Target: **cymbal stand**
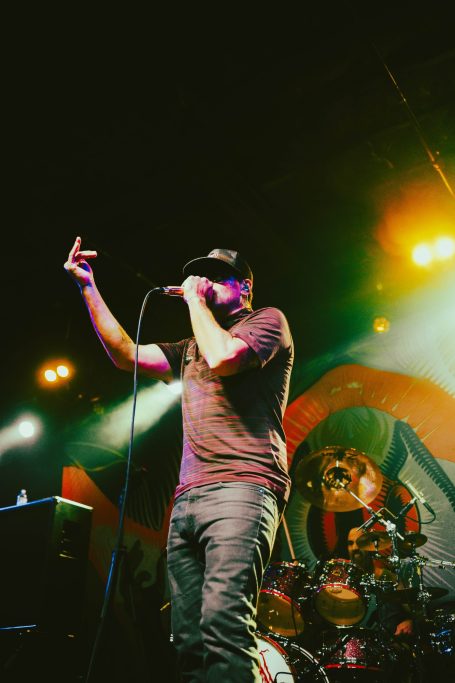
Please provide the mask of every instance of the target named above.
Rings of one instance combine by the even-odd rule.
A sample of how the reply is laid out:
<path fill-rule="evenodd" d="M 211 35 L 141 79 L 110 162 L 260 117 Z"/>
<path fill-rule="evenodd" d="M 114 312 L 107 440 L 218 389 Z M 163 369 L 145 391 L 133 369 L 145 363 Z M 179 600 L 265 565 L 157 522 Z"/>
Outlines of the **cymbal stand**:
<path fill-rule="evenodd" d="M 421 612 L 424 617 L 427 617 L 427 607 L 432 598 L 431 594 L 425 587 L 423 581 L 423 573 L 422 568 L 426 565 L 437 567 L 443 569 L 455 568 L 455 562 L 451 561 L 439 560 L 422 556 L 417 554 L 414 549 L 408 563 L 413 566 L 413 572 L 416 577 L 417 575 L 418 582 L 417 603 L 421 608 Z"/>
<path fill-rule="evenodd" d="M 411 557 L 411 561 L 418 561 L 422 565 L 427 565 L 435 567 L 442 569 L 451 569 L 449 568 L 455 569 L 455 561 L 437 560 L 432 558 L 428 558 L 417 554 Z"/>
<path fill-rule="evenodd" d="M 376 523 L 382 524 L 391 538 L 392 544 L 392 553 L 388 559 L 391 565 L 395 567 L 399 566 L 401 560 L 398 551 L 398 540 L 404 540 L 404 538 L 397 530 L 397 525 L 381 513 L 386 510 L 389 515 L 393 516 L 391 512 L 384 507 L 377 511 L 374 510 L 351 490 L 347 487 L 351 480 L 350 474 L 343 468 L 332 468 L 331 474 L 330 478 L 325 477 L 325 482 L 329 487 L 337 489 L 344 489 L 369 512 L 371 518 L 358 527 L 358 531 L 363 530 L 367 531 L 372 526 Z"/>

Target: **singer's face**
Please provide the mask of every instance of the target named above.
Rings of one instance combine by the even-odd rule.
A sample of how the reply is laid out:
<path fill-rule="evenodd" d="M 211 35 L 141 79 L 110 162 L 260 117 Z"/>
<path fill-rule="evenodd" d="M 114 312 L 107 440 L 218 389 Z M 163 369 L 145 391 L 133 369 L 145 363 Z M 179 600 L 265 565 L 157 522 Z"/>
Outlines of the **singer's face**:
<path fill-rule="evenodd" d="M 242 306 L 241 299 L 241 286 L 239 281 L 234 277 L 219 276 L 221 277 L 213 277 L 213 294 L 209 304 L 214 313 L 225 314 L 231 313 L 237 310 Z"/>

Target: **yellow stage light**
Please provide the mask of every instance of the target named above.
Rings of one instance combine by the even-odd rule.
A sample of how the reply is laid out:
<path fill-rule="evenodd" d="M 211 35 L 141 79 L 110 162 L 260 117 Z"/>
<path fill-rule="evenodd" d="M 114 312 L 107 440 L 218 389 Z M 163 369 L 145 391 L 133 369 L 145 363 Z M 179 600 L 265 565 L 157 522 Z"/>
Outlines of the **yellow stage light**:
<path fill-rule="evenodd" d="M 54 389 L 65 384 L 67 386 L 69 381 L 74 374 L 74 368 L 70 361 L 61 357 L 59 358 L 49 359 L 41 364 L 37 371 L 37 380 L 41 387 L 45 387 Z"/>
<path fill-rule="evenodd" d="M 68 366 L 61 364 L 62 365 L 58 365 L 56 371 L 58 376 L 62 378 L 66 378 L 69 376 L 70 372 Z"/>
<path fill-rule="evenodd" d="M 390 322 L 387 318 L 383 316 L 379 316 L 374 319 L 373 324 L 373 328 L 374 332 L 380 334 L 388 332 L 390 328 Z"/>
<path fill-rule="evenodd" d="M 421 266 L 426 266 L 430 264 L 433 259 L 432 249 L 430 245 L 426 243 L 421 243 L 414 247 L 412 254 L 412 258 L 415 264 Z"/>
<path fill-rule="evenodd" d="M 452 258 L 455 254 L 455 241 L 453 238 L 444 236 L 437 239 L 434 246 L 435 257 L 441 260 L 446 260 Z"/>

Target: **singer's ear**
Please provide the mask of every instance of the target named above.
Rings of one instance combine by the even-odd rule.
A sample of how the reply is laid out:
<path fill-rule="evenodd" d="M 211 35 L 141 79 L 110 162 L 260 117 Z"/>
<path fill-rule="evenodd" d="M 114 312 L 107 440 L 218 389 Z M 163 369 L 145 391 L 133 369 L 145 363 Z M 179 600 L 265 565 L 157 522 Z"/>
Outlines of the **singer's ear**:
<path fill-rule="evenodd" d="M 241 296 L 245 306 L 251 309 L 252 300 L 253 296 L 252 291 L 252 281 L 249 279 L 244 279 L 241 283 L 240 288 L 241 292 Z"/>

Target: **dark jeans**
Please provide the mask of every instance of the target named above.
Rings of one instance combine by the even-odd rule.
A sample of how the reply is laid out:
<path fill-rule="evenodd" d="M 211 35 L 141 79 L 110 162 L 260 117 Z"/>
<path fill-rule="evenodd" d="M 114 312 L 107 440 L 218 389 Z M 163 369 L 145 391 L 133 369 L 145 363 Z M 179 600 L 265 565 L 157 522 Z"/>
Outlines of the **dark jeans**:
<path fill-rule="evenodd" d="M 171 594 L 172 628 L 174 646 L 177 650 L 182 681 L 186 683 L 260 683 L 258 650 L 255 636 L 257 601 L 264 570 L 270 558 L 281 513 L 275 495 L 269 490 L 253 484 L 230 482 L 197 487 L 179 496 L 175 502 L 171 518 L 167 550 L 168 569 Z"/>

